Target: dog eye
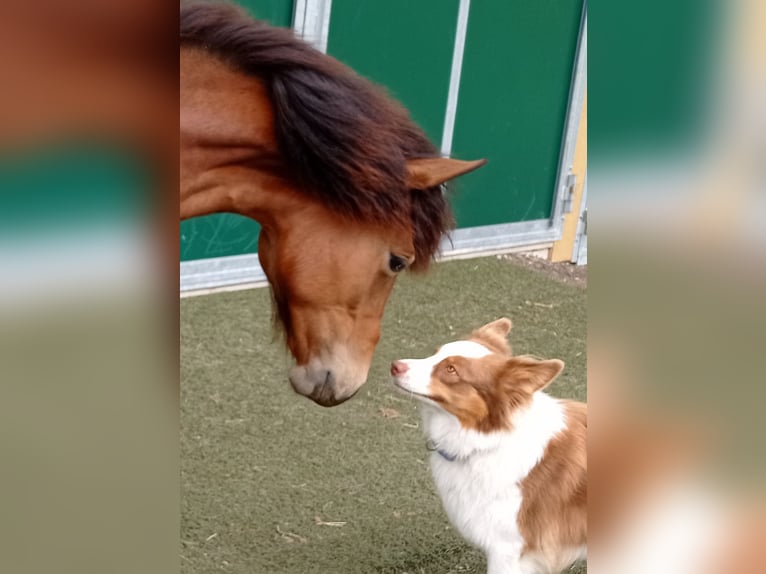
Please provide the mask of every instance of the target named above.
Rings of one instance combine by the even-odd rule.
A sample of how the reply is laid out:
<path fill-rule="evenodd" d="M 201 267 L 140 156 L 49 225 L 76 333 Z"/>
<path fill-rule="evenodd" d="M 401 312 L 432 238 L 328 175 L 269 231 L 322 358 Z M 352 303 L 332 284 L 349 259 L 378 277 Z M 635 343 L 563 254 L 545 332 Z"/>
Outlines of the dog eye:
<path fill-rule="evenodd" d="M 454 366 L 452 365 L 448 365 L 447 368 L 447 372 L 450 374 L 456 374 L 456 370 Z"/>
<path fill-rule="evenodd" d="M 405 268 L 407 264 L 406 260 L 398 256 L 391 254 L 389 261 L 389 267 L 392 272 L 397 273 L 401 272 Z"/>

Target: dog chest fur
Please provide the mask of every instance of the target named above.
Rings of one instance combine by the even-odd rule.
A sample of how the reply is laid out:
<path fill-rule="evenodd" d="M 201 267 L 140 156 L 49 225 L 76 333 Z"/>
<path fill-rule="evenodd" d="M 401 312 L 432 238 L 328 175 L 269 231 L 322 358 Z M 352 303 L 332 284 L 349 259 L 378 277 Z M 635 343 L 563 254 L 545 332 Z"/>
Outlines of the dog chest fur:
<path fill-rule="evenodd" d="M 514 414 L 511 430 L 485 434 L 462 427 L 455 418 L 437 408 L 423 406 L 425 434 L 443 451 L 457 458 L 452 462 L 437 452 L 431 454 L 430 461 L 433 478 L 447 514 L 452 523 L 467 540 L 488 553 L 502 551 L 511 554 L 518 554 L 524 545 L 517 519 L 522 500 L 519 484 L 541 459 L 550 440 L 565 427 L 564 413 L 560 402 L 539 391 L 527 409 Z"/>

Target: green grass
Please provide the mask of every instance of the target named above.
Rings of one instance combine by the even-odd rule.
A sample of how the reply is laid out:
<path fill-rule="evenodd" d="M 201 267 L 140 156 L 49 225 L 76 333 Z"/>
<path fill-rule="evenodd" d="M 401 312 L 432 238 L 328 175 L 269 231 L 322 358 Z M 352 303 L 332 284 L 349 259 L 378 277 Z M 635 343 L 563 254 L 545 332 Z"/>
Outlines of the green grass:
<path fill-rule="evenodd" d="M 402 277 L 388 303 L 379 344 L 367 383 L 352 401 L 328 410 L 292 393 L 285 376 L 289 362 L 280 342 L 273 339 L 270 321 L 270 297 L 266 289 L 216 294 L 181 301 L 182 428 L 181 432 L 182 480 L 182 573 L 216 572 L 285 574 L 338 573 L 444 574 L 485 572 L 483 554 L 467 545 L 448 523 L 429 476 L 417 404 L 392 389 L 387 369 L 391 359 L 427 356 L 437 346 L 499 316 L 509 316 L 515 324 L 510 339 L 515 352 L 565 360 L 567 367 L 549 391 L 556 396 L 586 398 L 586 292 L 494 258 L 439 263 L 427 277 Z"/>

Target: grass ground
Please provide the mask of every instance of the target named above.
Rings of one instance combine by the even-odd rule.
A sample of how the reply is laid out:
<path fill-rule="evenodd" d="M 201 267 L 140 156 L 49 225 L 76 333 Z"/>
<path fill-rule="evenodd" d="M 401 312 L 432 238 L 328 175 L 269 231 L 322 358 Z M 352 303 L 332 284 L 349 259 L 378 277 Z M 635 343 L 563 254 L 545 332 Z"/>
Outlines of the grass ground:
<path fill-rule="evenodd" d="M 485 572 L 483 554 L 467 546 L 447 522 L 429 475 L 417 404 L 392 389 L 387 371 L 391 359 L 427 356 L 437 346 L 499 316 L 509 316 L 515 324 L 510 339 L 515 352 L 563 359 L 568 366 L 549 390 L 556 396 L 586 398 L 586 291 L 506 260 L 486 258 L 440 263 L 427 277 L 401 277 L 387 306 L 380 341 L 367 383 L 353 400 L 329 410 L 293 394 L 285 378 L 289 360 L 271 333 L 269 292 L 265 289 L 216 294 L 181 301 L 182 446 L 182 573 L 230 572 L 240 574 L 380 573 L 441 574 Z"/>

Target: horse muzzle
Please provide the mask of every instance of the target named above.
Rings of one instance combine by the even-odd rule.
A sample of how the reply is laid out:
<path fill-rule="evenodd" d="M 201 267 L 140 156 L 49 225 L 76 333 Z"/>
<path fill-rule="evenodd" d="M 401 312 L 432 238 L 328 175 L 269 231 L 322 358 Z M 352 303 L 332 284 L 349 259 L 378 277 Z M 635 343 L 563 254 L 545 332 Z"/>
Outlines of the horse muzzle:
<path fill-rule="evenodd" d="M 295 366 L 290 370 L 289 379 L 291 385 L 295 392 L 309 398 L 321 406 L 330 407 L 338 405 L 353 397 L 365 381 L 366 376 L 359 381 L 349 380 L 350 379 L 339 380 L 336 372 L 331 369 L 319 369 L 302 366 Z"/>

